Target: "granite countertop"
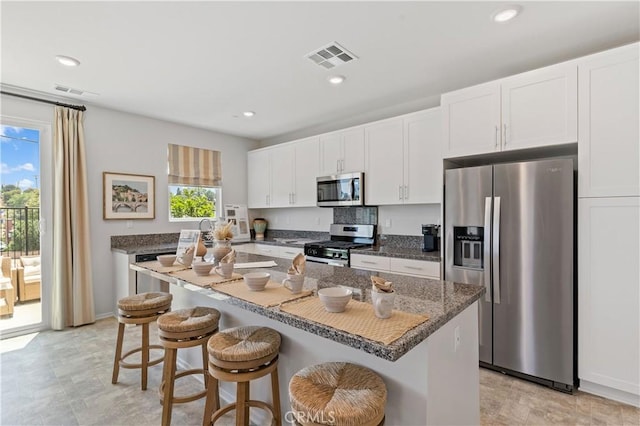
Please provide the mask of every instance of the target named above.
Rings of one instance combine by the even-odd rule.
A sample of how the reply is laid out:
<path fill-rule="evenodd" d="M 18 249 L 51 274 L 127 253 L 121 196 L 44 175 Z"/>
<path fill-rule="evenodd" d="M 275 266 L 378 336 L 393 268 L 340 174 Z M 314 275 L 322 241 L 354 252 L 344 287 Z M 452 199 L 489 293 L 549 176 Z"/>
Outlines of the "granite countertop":
<path fill-rule="evenodd" d="M 390 361 L 395 361 L 424 340 L 478 299 L 485 293 L 485 287 L 477 285 L 464 284 L 378 272 L 374 272 L 307 262 L 304 288 L 315 291 L 321 288 L 337 286 L 347 286 L 353 289 L 355 299 L 367 302 L 371 302 L 370 275 L 376 275 L 393 282 L 397 293 L 395 309 L 411 313 L 428 314 L 429 320 L 419 325 L 391 344 L 387 345 L 289 314 L 276 307 L 267 308 L 218 292 L 213 289 L 197 287 L 181 281 L 170 275 L 166 275 L 168 281 L 229 304 L 234 305 L 311 333 L 352 347 Z M 271 273 L 273 281 L 280 281 L 285 278 L 291 260 L 280 259 L 245 253 L 238 253 L 237 263 L 271 260 L 275 260 L 278 266 L 264 269 L 251 269 L 251 271 L 265 271 Z M 238 269 L 241 274 L 250 271 Z"/>

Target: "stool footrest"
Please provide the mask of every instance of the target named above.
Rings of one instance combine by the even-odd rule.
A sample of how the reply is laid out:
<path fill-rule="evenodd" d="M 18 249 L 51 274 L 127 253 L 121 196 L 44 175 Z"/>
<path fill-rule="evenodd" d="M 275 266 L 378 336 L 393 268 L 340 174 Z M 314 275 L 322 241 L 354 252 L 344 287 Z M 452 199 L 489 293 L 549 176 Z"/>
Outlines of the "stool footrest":
<path fill-rule="evenodd" d="M 271 426 L 275 425 L 275 419 L 276 415 L 274 411 L 273 407 L 265 402 L 256 400 L 249 400 L 244 403 L 250 407 L 260 408 L 270 412 L 272 417 Z M 230 411 L 237 409 L 237 404 L 238 403 L 234 402 L 219 409 L 212 414 L 210 423 L 208 424 L 212 425 L 220 418 Z"/>
<path fill-rule="evenodd" d="M 204 390 L 191 394 L 183 396 L 173 396 L 172 403 L 185 403 L 197 400 L 202 398 L 206 396 L 207 391 L 205 388 Z M 206 370 L 202 369 L 191 369 L 176 373 L 174 380 L 176 380 L 182 377 L 199 374 L 200 375 L 206 374 Z M 165 381 L 163 380 L 160 385 L 158 394 L 161 402 L 162 403 L 164 399 L 164 395 Z"/>
<path fill-rule="evenodd" d="M 142 347 L 138 347 L 129 351 L 123 355 L 119 361 L 120 367 L 125 368 L 131 369 L 136 368 L 141 368 L 143 364 L 139 363 L 135 364 L 126 362 L 125 359 L 129 356 L 142 351 Z M 164 355 L 148 362 L 148 366 L 153 366 L 158 364 L 164 360 Z M 157 345 L 150 345 L 149 350 L 155 349 L 164 350 L 163 346 Z"/>

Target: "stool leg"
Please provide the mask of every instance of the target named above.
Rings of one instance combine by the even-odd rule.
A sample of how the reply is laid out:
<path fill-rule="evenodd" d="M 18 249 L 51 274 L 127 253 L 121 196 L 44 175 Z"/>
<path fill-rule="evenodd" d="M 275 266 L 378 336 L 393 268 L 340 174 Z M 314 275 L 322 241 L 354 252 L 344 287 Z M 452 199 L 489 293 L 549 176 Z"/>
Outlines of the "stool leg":
<path fill-rule="evenodd" d="M 208 354 L 207 343 L 208 339 L 205 339 L 201 347 L 202 351 L 202 363 L 204 376 L 204 380 L 205 388 L 208 388 L 208 382 L 209 378 L 208 369 Z"/>
<path fill-rule="evenodd" d="M 246 402 L 250 399 L 249 390 L 249 382 L 237 382 L 236 413 L 236 426 L 248 426 L 249 418 L 249 406 Z"/>
<path fill-rule="evenodd" d="M 219 395 L 218 384 L 218 380 L 212 376 L 210 374 L 207 381 L 207 390 L 203 420 L 203 426 L 210 426 L 213 413 L 220 408 Z"/>
<path fill-rule="evenodd" d="M 171 421 L 172 407 L 176 366 L 176 361 L 177 349 L 173 348 L 165 348 L 163 380 L 161 387 L 164 383 L 164 392 L 162 418 L 162 426 L 169 426 Z"/>
<path fill-rule="evenodd" d="M 272 398 L 274 411 L 274 420 L 276 425 L 281 425 L 281 410 L 279 388 L 278 371 L 277 366 L 271 373 Z"/>
<path fill-rule="evenodd" d="M 147 388 L 148 369 L 149 357 L 149 323 L 142 323 L 142 338 L 141 361 L 141 367 L 142 371 L 141 378 L 141 390 L 146 390 Z"/>
<path fill-rule="evenodd" d="M 114 364 L 112 378 L 112 384 L 116 384 L 118 380 L 120 363 L 121 358 L 122 354 L 122 350 L 125 324 L 123 323 L 119 323 L 114 361 Z"/>

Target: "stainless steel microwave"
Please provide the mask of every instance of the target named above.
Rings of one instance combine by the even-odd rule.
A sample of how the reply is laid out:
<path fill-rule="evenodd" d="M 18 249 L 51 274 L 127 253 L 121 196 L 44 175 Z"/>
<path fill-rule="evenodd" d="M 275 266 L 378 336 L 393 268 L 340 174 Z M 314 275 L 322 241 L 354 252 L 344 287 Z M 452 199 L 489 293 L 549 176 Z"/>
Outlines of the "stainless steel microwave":
<path fill-rule="evenodd" d="M 317 178 L 317 206 L 322 207 L 357 206 L 364 206 L 364 173 L 358 172 L 320 177 Z"/>

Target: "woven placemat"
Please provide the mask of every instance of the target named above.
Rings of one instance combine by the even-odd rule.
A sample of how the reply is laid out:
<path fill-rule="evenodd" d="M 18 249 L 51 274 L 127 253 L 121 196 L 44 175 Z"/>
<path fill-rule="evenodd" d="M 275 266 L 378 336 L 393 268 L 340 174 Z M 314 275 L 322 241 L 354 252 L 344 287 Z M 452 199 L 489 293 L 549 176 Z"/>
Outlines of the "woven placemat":
<path fill-rule="evenodd" d="M 359 336 L 385 344 L 391 344 L 410 330 L 429 319 L 427 315 L 413 314 L 395 310 L 389 319 L 380 319 L 375 316 L 372 304 L 351 300 L 343 313 L 328 313 L 318 297 L 311 297 L 304 300 L 286 304 L 279 307 L 282 311 Z"/>
<path fill-rule="evenodd" d="M 186 269 L 184 270 L 172 272 L 171 275 L 184 281 L 201 287 L 209 287 L 216 284 L 226 283 L 231 281 L 242 280 L 243 276 L 234 272 L 230 278 L 225 278 L 217 274 L 212 270 L 209 275 L 203 276 L 198 276 L 193 269 Z"/>
<path fill-rule="evenodd" d="M 160 262 L 156 260 L 157 261 L 153 261 L 141 262 L 135 263 L 136 265 L 156 272 L 163 273 L 167 273 L 179 271 L 187 269 L 186 267 L 180 264 L 176 263 L 172 266 L 168 267 L 163 266 Z"/>
<path fill-rule="evenodd" d="M 311 295 L 311 291 L 303 291 L 297 294 L 293 294 L 280 283 L 270 280 L 267 284 L 264 291 L 250 291 L 244 281 L 236 281 L 227 283 L 223 285 L 216 286 L 215 290 L 256 304 L 265 307 L 270 307 L 277 306 L 285 302 Z"/>

